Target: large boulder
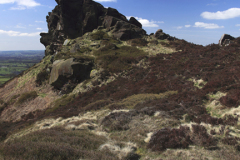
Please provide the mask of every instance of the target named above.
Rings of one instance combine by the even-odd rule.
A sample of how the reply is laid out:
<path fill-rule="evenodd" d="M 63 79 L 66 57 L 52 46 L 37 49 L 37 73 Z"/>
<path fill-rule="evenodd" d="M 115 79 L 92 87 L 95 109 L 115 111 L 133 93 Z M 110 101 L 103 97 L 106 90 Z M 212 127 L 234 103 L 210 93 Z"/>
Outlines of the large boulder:
<path fill-rule="evenodd" d="M 162 29 L 158 29 L 155 34 L 154 33 L 155 38 L 162 40 L 166 40 L 164 39 L 171 40 L 175 39 L 168 34 L 164 33 Z"/>
<path fill-rule="evenodd" d="M 137 26 L 130 23 L 124 22 L 126 21 L 118 21 L 114 27 L 113 31 L 112 32 L 112 33 L 114 37 L 119 39 L 122 40 L 127 40 L 132 39 L 139 38 L 144 35 L 146 35 L 146 31 Z"/>
<path fill-rule="evenodd" d="M 223 34 L 220 39 L 219 41 L 219 45 L 222 46 L 228 46 L 231 42 L 231 41 L 235 39 L 235 38 L 228 34 Z"/>
<path fill-rule="evenodd" d="M 118 28 L 119 32 L 115 31 L 117 35 L 116 37 L 125 37 L 122 39 L 131 38 L 135 38 L 137 34 L 139 38 L 147 33 L 142 29 L 141 24 L 137 20 L 132 18 L 129 22 L 126 17 L 120 13 L 116 9 L 110 8 L 105 8 L 100 4 L 92 0 L 56 0 L 58 5 L 49 13 L 47 17 L 48 29 L 48 33 L 40 33 L 41 37 L 40 42 L 46 47 L 52 45 L 51 47 L 48 47 L 46 54 L 53 54 L 60 50 L 61 46 L 66 39 L 74 39 L 83 35 L 88 32 L 92 32 L 95 29 L 99 28 L 99 26 L 102 26 L 111 30 L 110 28 L 114 29 Z M 114 27 L 118 22 L 124 23 L 123 28 Z M 127 34 L 132 34 L 128 37 Z"/>
<path fill-rule="evenodd" d="M 58 60 L 53 63 L 52 69 L 51 71 L 49 83 L 56 88 L 59 89 L 65 84 L 70 81 L 73 82 L 79 82 L 84 80 L 90 77 L 90 73 L 93 65 L 91 61 L 82 59 L 83 60 L 77 60 L 73 58 L 69 58 L 71 59 L 63 60 Z"/>

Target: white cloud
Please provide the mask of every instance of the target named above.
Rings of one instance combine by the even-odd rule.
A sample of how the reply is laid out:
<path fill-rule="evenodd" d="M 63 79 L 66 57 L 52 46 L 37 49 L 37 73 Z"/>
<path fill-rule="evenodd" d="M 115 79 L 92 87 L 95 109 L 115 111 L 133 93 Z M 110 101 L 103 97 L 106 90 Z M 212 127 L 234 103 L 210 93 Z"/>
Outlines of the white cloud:
<path fill-rule="evenodd" d="M 144 19 L 140 17 L 135 17 L 142 25 L 144 27 L 159 27 L 159 25 L 157 24 L 164 23 L 163 21 L 152 21 L 154 20 L 149 21 L 148 19 Z M 129 19 L 133 16 L 127 16 L 126 15 L 127 19 Z"/>
<path fill-rule="evenodd" d="M 117 0 L 94 0 L 97 2 L 117 2 Z"/>
<path fill-rule="evenodd" d="M 27 8 L 23 6 L 18 6 L 16 7 L 11 7 L 10 10 L 25 10 Z"/>
<path fill-rule="evenodd" d="M 177 29 L 182 29 L 183 27 L 182 26 L 178 26 L 178 27 L 175 28 Z"/>
<path fill-rule="evenodd" d="M 23 33 L 16 31 L 9 30 L 11 31 L 0 30 L 0 34 L 7 34 L 9 36 L 39 36 L 40 32 L 28 33 Z"/>
<path fill-rule="evenodd" d="M 187 28 L 191 27 L 191 25 L 185 25 L 186 29 Z"/>
<path fill-rule="evenodd" d="M 34 1 L 36 0 L 0 0 L 0 4 L 4 4 L 15 3 L 18 5 L 15 7 L 11 7 L 10 10 L 23 10 L 27 8 L 39 6 L 41 4 Z"/>
<path fill-rule="evenodd" d="M 20 24 L 19 24 L 15 26 L 15 28 L 19 28 L 26 29 L 26 27 Z"/>
<path fill-rule="evenodd" d="M 211 3 L 207 4 L 207 6 L 216 6 L 218 4 L 214 3 Z"/>
<path fill-rule="evenodd" d="M 0 0 L 0 4 L 13 3 L 17 0 Z"/>
<path fill-rule="evenodd" d="M 195 21 L 195 26 L 193 27 L 197 27 L 207 29 L 213 29 L 224 28 L 224 26 L 220 26 L 216 24 L 212 23 L 197 22 L 196 23 Z"/>
<path fill-rule="evenodd" d="M 233 18 L 240 17 L 240 8 L 231 8 L 229 9 L 224 11 L 210 12 L 204 12 L 200 15 L 204 18 L 207 19 L 229 19 Z"/>
<path fill-rule="evenodd" d="M 37 23 L 44 23 L 44 21 L 34 21 Z"/>
<path fill-rule="evenodd" d="M 235 26 L 239 27 L 240 25 L 240 24 L 236 24 Z"/>
<path fill-rule="evenodd" d="M 42 28 L 35 28 L 38 30 L 42 30 Z"/>

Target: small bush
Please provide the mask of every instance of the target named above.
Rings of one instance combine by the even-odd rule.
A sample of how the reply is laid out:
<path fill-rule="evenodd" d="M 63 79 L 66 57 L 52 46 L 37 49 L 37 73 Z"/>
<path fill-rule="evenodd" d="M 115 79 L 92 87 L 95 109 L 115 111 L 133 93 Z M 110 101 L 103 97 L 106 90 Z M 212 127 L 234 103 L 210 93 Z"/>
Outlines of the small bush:
<path fill-rule="evenodd" d="M 163 151 L 167 149 L 167 148 L 171 148 L 175 149 L 180 148 L 188 148 L 188 147 L 192 142 L 189 135 L 190 134 L 190 130 L 189 127 L 184 127 L 182 126 L 178 129 L 171 129 L 165 128 L 158 131 L 151 137 L 148 147 L 154 151 Z"/>
<path fill-rule="evenodd" d="M 16 103 L 16 105 L 19 105 L 28 100 L 31 100 L 36 98 L 37 96 L 38 98 L 38 95 L 36 91 L 31 91 L 29 92 L 23 93 L 18 99 Z"/>

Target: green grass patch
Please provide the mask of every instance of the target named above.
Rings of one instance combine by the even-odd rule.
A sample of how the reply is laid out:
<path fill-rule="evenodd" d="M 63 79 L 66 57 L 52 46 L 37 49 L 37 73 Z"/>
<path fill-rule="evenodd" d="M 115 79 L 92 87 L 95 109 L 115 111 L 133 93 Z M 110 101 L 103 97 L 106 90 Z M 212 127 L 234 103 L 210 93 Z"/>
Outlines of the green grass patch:
<path fill-rule="evenodd" d="M 45 93 L 40 93 L 37 95 L 43 98 L 47 96 L 47 94 Z"/>
<path fill-rule="evenodd" d="M 10 79 L 11 78 L 0 78 L 0 82 L 3 83 L 4 83 Z"/>

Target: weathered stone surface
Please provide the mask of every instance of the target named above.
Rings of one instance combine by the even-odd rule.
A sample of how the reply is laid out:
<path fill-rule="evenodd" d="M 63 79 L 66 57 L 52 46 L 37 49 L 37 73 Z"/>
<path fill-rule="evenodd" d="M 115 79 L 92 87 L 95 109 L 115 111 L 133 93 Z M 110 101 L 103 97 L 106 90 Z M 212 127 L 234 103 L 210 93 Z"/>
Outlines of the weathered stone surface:
<path fill-rule="evenodd" d="M 92 62 L 83 60 L 77 61 L 73 58 L 69 58 L 71 59 L 63 60 L 58 60 L 54 62 L 52 68 L 49 83 L 55 87 L 55 88 L 59 89 L 66 83 L 70 80 L 75 82 L 79 82 L 85 80 L 85 79 L 90 77 L 90 73 L 92 69 Z"/>
<path fill-rule="evenodd" d="M 235 39 L 235 38 L 228 34 L 223 34 L 220 39 L 219 41 L 219 45 L 222 46 L 227 46 L 232 42 L 230 41 Z"/>
<path fill-rule="evenodd" d="M 58 51 L 59 51 L 61 47 L 66 39 L 74 39 L 81 36 L 87 32 L 90 32 L 96 29 L 100 26 L 108 29 L 112 28 L 116 29 L 114 35 L 122 39 L 129 39 L 133 38 L 140 37 L 147 33 L 141 28 L 141 24 L 133 17 L 129 22 L 126 17 L 120 13 L 116 9 L 110 8 L 105 8 L 100 4 L 94 1 L 90 0 L 56 0 L 58 5 L 52 10 L 47 17 L 48 29 L 48 33 L 40 33 L 41 37 L 40 42 L 46 47 L 50 45 L 55 45 L 48 48 L 48 54 L 53 54 Z M 115 26 L 120 21 L 122 25 Z"/>

